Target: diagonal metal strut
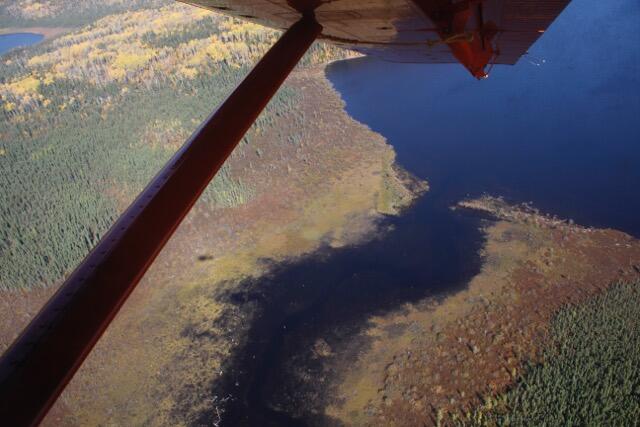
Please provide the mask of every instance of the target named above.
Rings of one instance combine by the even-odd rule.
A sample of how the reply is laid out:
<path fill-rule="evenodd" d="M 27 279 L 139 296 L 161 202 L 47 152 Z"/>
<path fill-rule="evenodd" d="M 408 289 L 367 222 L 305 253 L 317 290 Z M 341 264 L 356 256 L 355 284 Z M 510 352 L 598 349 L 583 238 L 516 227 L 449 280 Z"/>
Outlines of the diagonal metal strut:
<path fill-rule="evenodd" d="M 2 425 L 15 427 L 38 425 L 84 360 L 169 238 L 246 132 L 323 28 L 309 15 L 296 22 L 267 53 L 226 100 L 198 129 L 149 184 L 41 310 L 0 360 L 0 418 Z"/>

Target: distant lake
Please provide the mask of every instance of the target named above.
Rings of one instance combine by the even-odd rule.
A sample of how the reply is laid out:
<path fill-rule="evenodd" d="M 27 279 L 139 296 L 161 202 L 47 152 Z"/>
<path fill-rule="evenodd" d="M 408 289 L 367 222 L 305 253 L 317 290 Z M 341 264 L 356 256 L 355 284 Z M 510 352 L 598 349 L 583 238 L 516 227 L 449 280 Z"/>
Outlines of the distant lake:
<path fill-rule="evenodd" d="M 11 34 L 4 34 L 0 35 L 0 55 L 4 54 L 9 51 L 15 48 L 19 47 L 23 47 L 35 44 L 39 42 L 45 38 L 42 34 L 28 33 L 13 33 Z"/>

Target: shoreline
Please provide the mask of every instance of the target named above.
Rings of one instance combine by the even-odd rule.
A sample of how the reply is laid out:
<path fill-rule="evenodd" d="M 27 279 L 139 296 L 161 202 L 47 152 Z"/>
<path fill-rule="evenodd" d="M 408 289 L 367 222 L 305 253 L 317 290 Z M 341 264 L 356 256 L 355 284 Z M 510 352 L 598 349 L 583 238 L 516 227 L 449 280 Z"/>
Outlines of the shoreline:
<path fill-rule="evenodd" d="M 76 28 L 68 27 L 5 27 L 0 29 L 0 35 L 17 34 L 33 34 L 42 35 L 43 37 L 42 41 L 50 39 L 64 33 L 73 31 Z"/>
<path fill-rule="evenodd" d="M 630 282 L 640 278 L 640 241 L 617 230 L 583 227 L 539 212 L 529 205 L 509 205 L 498 197 L 483 196 L 477 199 L 460 201 L 456 206 L 462 215 L 492 216 L 485 223 L 484 230 L 487 240 L 481 253 L 484 260 L 481 272 L 471 280 L 466 288 L 440 300 L 428 299 L 407 305 L 397 312 L 370 318 L 371 326 L 362 336 L 375 337 L 372 346 L 362 352 L 355 367 L 351 365 L 344 376 L 332 379 L 338 391 L 336 403 L 326 408 L 326 414 L 349 425 L 437 425 L 441 422 L 453 424 L 482 404 L 509 389 L 518 379 L 528 363 L 538 363 L 545 347 L 554 313 L 563 307 L 579 305 L 621 281 Z M 344 367 L 331 366 L 338 372 Z"/>

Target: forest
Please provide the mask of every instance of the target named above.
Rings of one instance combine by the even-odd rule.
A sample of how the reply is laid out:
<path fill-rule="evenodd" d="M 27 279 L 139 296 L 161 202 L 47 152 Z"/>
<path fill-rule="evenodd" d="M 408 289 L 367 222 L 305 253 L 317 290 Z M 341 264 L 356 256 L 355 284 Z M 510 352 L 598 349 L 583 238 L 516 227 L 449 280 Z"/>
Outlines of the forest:
<path fill-rule="evenodd" d="M 152 2 L 132 2 L 145 8 L 110 14 L 82 28 L 35 46 L 11 52 L 0 59 L 0 219 L 0 289 L 24 289 L 58 283 L 98 241 L 119 214 L 215 106 L 220 103 L 263 53 L 277 40 L 278 32 L 176 2 L 159 8 Z M 250 199 L 254 192 L 241 178 L 241 172 L 225 167 L 202 196 L 212 209 L 236 206 Z M 303 118 L 295 111 L 296 91 L 285 86 L 275 97 L 232 156 L 242 156 L 255 150 L 251 145 L 252 137 L 272 125 L 276 116 L 289 112 L 296 121 Z M 317 43 L 304 58 L 300 66 L 308 66 L 346 55 L 341 50 Z M 21 2 L 4 2 L 1 7 L 6 9 Z M 70 2 L 55 2 L 61 7 L 72 7 Z M 106 2 L 118 10 L 122 2 Z M 289 137 L 287 143 L 297 143 Z"/>
<path fill-rule="evenodd" d="M 115 0 L 93 1 L 51 0 L 0 0 L 0 27 L 21 27 L 38 26 L 53 27 L 62 26 L 75 27 L 83 25 L 109 14 L 151 7 L 158 7 L 170 4 L 168 0 Z"/>
<path fill-rule="evenodd" d="M 488 397 L 483 406 L 456 423 L 460 425 L 494 426 L 525 425 L 612 425 L 627 426 L 636 425 L 640 417 L 640 376 L 637 368 L 640 364 L 640 306 L 636 303 L 640 297 L 639 282 L 619 283 L 582 305 L 564 307 L 555 317 L 551 326 L 550 341 L 545 351 L 543 363 L 530 364 L 513 388 L 506 393 L 495 397 Z"/>

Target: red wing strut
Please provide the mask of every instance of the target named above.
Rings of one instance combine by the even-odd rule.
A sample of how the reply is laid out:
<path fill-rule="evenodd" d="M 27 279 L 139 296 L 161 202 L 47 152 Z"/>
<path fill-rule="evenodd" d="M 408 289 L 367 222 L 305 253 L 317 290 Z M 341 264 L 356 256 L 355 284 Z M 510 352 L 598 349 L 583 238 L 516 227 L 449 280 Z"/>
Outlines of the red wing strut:
<path fill-rule="evenodd" d="M 164 167 L 42 309 L 0 360 L 0 425 L 14 427 L 38 424 L 84 360 L 166 242 L 256 118 L 321 31 L 321 26 L 310 16 L 292 25 L 220 107 L 209 117 Z"/>

